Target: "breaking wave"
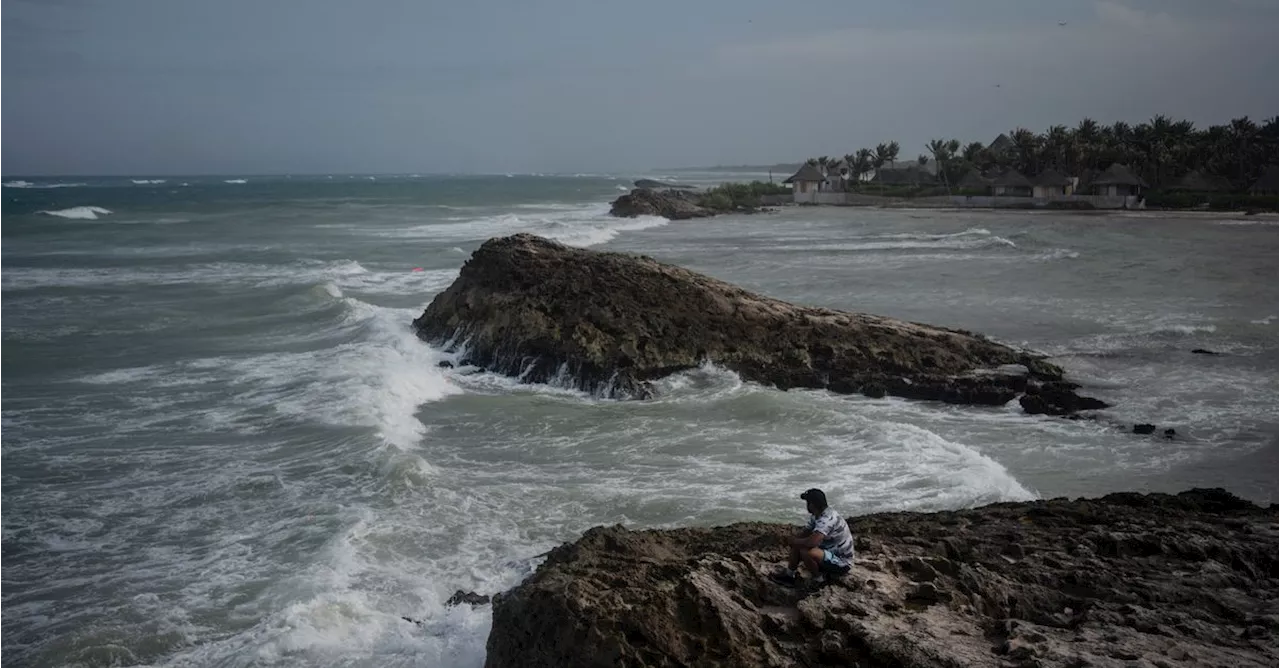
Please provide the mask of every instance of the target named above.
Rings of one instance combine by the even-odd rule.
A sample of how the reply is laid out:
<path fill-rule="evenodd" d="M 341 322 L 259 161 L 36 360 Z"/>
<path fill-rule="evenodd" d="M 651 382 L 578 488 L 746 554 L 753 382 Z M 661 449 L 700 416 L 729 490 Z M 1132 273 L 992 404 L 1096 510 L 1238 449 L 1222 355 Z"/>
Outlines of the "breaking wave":
<path fill-rule="evenodd" d="M 65 209 L 40 211 L 39 213 L 62 218 L 71 219 L 96 220 L 99 215 L 108 215 L 113 212 L 102 207 L 92 206 L 80 206 Z"/>
<path fill-rule="evenodd" d="M 649 229 L 668 225 L 670 220 L 652 215 L 626 219 L 609 216 L 609 204 L 573 205 L 549 204 L 516 206 L 520 212 L 476 217 L 454 216 L 441 223 L 434 223 L 378 232 L 380 236 L 455 241 L 480 240 L 524 232 L 535 234 L 573 246 L 585 247 L 605 243 L 617 237 L 621 232 Z"/>
<path fill-rule="evenodd" d="M 84 183 L 35 183 L 23 180 L 15 180 L 2 183 L 5 188 L 57 188 L 80 187 L 88 185 Z"/>

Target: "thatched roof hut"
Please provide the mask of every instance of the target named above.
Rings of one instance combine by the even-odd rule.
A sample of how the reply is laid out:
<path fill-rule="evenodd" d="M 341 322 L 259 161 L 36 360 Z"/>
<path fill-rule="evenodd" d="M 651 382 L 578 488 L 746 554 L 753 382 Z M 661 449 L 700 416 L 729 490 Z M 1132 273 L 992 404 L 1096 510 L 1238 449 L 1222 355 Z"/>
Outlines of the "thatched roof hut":
<path fill-rule="evenodd" d="M 975 169 L 971 169 L 956 183 L 956 187 L 960 189 L 975 190 L 983 190 L 990 186 L 990 182 L 982 176 L 980 172 Z"/>
<path fill-rule="evenodd" d="M 1011 139 L 1005 134 L 1001 132 L 987 147 L 987 151 L 992 154 L 998 154 L 1011 151 L 1016 148 Z"/>
<path fill-rule="evenodd" d="M 1091 179 L 1088 188 L 1094 195 L 1111 196 L 1136 196 L 1141 194 L 1141 190 L 1148 187 L 1145 181 L 1135 174 L 1126 166 L 1119 163 L 1114 163 L 1105 170 Z"/>
<path fill-rule="evenodd" d="M 808 163 L 804 163 L 794 175 L 783 181 L 784 184 L 789 184 L 803 182 L 823 182 L 825 179 L 818 167 Z"/>
<path fill-rule="evenodd" d="M 1023 188 L 1030 189 L 1033 183 L 1015 169 L 1010 168 L 996 176 L 991 181 L 991 186 L 1010 188 Z"/>
<path fill-rule="evenodd" d="M 1125 165 L 1118 163 L 1114 163 L 1090 182 L 1090 186 L 1106 186 L 1110 185 L 1125 186 L 1135 186 L 1143 188 L 1148 187 L 1145 181 L 1135 174 Z"/>
<path fill-rule="evenodd" d="M 1072 182 L 1070 178 L 1062 174 L 1051 168 L 1047 168 L 1031 180 L 1034 186 L 1053 187 L 1062 187 L 1070 185 Z"/>
<path fill-rule="evenodd" d="M 1280 170 L 1278 170 L 1277 165 L 1270 165 L 1250 188 L 1250 192 L 1256 194 L 1272 194 L 1277 193 L 1278 181 L 1280 181 Z"/>

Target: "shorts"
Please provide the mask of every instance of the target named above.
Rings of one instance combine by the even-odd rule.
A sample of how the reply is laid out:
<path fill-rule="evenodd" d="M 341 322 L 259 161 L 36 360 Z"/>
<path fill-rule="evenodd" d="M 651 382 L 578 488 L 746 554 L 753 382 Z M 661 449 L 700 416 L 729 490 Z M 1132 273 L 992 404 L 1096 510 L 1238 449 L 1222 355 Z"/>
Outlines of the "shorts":
<path fill-rule="evenodd" d="M 823 549 L 823 559 L 819 566 L 820 572 L 842 575 L 848 573 L 850 569 L 848 561 L 835 555 L 830 551 Z"/>

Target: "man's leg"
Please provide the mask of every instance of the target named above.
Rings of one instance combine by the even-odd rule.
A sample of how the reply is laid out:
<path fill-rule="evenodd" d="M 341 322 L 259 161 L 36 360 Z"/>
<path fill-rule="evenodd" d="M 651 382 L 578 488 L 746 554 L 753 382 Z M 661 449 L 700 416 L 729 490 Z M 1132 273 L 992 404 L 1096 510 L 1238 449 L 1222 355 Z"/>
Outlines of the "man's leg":
<path fill-rule="evenodd" d="M 802 559 L 802 549 L 793 545 L 790 549 L 790 555 L 788 563 L 788 567 L 790 571 L 794 572 L 797 568 Z"/>
<path fill-rule="evenodd" d="M 817 576 L 820 572 L 820 566 L 824 557 L 822 548 L 817 547 L 806 549 L 799 555 L 805 566 L 812 576 Z"/>

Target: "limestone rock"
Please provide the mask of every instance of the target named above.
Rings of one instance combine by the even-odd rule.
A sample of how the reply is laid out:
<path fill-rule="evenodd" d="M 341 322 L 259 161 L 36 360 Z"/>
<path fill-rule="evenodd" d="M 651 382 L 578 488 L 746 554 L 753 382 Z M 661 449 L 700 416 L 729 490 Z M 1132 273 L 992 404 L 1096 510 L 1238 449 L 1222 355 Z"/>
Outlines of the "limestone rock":
<path fill-rule="evenodd" d="M 716 211 L 699 205 L 697 195 L 689 191 L 671 189 L 663 190 L 656 190 L 644 188 L 637 188 L 628 194 L 618 197 L 612 204 L 610 214 L 617 217 L 658 216 L 674 220 L 708 217 L 716 215 Z"/>
<path fill-rule="evenodd" d="M 846 577 L 817 589 L 782 587 L 766 577 L 785 557 L 784 540 L 796 527 L 753 523 L 714 528 L 631 531 L 620 526 L 592 528 L 574 543 L 558 546 L 528 580 L 494 598 L 487 668 L 562 666 L 897 666 L 901 668 L 1036 665 L 1045 668 L 1124 665 L 1128 660 L 1168 666 L 1275 666 L 1277 661 L 1277 541 L 1275 508 L 1263 509 L 1218 490 L 1193 490 L 1177 495 L 1114 494 L 1102 498 L 997 504 L 975 509 L 935 513 L 886 513 L 850 519 L 854 535 L 874 538 Z M 1026 548 L 1022 559 L 1010 559 L 1003 553 L 1013 535 Z M 944 559 L 935 556 L 935 545 L 949 541 L 959 545 Z M 1187 544 L 1205 546 L 1196 552 L 1182 549 Z"/>
<path fill-rule="evenodd" d="M 839 393 L 861 393 L 874 397 L 888 395 L 961 404 L 1003 405 L 1024 391 L 1036 391 L 1041 411 L 1059 415 L 1106 404 L 1074 393 L 1077 386 L 1061 380 L 1062 370 L 1034 355 L 991 341 L 974 333 L 866 314 L 800 306 L 752 293 L 716 279 L 644 257 L 567 247 L 529 234 L 488 240 L 470 258 L 453 284 L 437 296 L 413 325 L 420 339 L 465 352 L 458 361 L 539 383 L 555 379 L 591 392 L 614 397 L 645 397 L 651 395 L 650 381 L 709 361 L 733 370 L 743 378 L 781 388 L 826 388 Z M 998 371 L 1001 365 L 1020 365 L 1013 374 Z"/>

